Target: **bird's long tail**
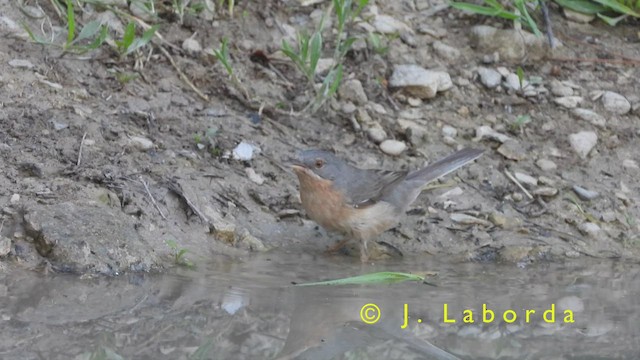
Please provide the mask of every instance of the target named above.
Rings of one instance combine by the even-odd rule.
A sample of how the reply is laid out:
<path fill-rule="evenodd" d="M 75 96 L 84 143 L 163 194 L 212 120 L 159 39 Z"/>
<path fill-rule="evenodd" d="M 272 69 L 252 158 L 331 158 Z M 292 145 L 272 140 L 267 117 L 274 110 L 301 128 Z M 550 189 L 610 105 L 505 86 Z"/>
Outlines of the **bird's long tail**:
<path fill-rule="evenodd" d="M 413 180 L 422 182 L 425 185 L 430 182 L 450 173 L 470 162 L 482 156 L 483 150 L 470 148 L 465 148 L 419 170 L 414 171 L 407 176 L 406 181 L 411 181 Z"/>

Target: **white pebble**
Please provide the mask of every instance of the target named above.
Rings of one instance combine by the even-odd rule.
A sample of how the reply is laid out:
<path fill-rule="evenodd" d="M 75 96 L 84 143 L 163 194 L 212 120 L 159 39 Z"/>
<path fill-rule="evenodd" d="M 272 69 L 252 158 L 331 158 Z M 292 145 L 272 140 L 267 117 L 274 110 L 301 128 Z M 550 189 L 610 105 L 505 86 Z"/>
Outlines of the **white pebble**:
<path fill-rule="evenodd" d="M 580 104 L 583 102 L 583 98 L 579 96 L 566 96 L 562 97 L 559 97 L 554 99 L 553 101 L 557 104 L 565 108 L 571 109 L 575 108 Z"/>
<path fill-rule="evenodd" d="M 381 150 L 388 155 L 397 156 L 399 155 L 407 149 L 407 147 L 405 143 L 397 140 L 393 140 L 389 139 L 384 141 L 379 145 Z"/>
<path fill-rule="evenodd" d="M 232 155 L 234 159 L 242 161 L 248 161 L 252 159 L 254 151 L 259 152 L 259 148 L 252 144 L 243 141 L 237 145 L 234 149 Z"/>
<path fill-rule="evenodd" d="M 552 161 L 547 159 L 539 159 L 536 161 L 536 165 L 542 170 L 547 172 L 550 171 L 557 169 L 557 165 Z"/>
<path fill-rule="evenodd" d="M 617 93 L 609 91 L 605 91 L 602 97 L 603 104 L 605 109 L 610 112 L 621 115 L 628 113 L 631 109 L 631 105 L 629 101 L 623 96 Z"/>
<path fill-rule="evenodd" d="M 153 142 L 150 140 L 146 138 L 137 136 L 131 136 L 130 139 L 130 144 L 137 149 L 142 151 L 146 151 L 152 149 L 153 147 Z"/>
<path fill-rule="evenodd" d="M 442 135 L 446 137 L 455 138 L 457 135 L 457 129 L 451 126 L 447 125 L 446 125 L 442 127 Z"/>
<path fill-rule="evenodd" d="M 592 131 L 583 131 L 569 135 L 569 141 L 573 149 L 581 158 L 586 159 L 591 150 L 594 148 L 597 143 L 598 138 L 596 133 Z"/>

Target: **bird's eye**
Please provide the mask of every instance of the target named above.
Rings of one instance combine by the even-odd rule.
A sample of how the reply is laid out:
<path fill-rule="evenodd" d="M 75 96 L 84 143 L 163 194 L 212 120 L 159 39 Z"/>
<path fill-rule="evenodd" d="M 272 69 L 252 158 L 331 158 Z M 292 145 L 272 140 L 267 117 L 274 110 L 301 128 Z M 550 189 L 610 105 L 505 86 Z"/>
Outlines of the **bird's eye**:
<path fill-rule="evenodd" d="M 315 163 L 315 167 L 319 169 L 323 167 L 325 163 L 323 159 L 317 158 L 319 159 L 316 159 Z"/>

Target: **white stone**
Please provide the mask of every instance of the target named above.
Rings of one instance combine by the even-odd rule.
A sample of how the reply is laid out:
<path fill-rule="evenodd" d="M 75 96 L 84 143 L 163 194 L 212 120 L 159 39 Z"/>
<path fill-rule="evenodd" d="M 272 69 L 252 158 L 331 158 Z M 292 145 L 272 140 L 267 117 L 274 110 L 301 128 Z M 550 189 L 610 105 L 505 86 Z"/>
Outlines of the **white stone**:
<path fill-rule="evenodd" d="M 606 125 L 606 119 L 602 116 L 591 110 L 582 108 L 576 108 L 571 111 L 572 115 L 579 119 L 586 121 L 597 127 L 604 128 Z"/>
<path fill-rule="evenodd" d="M 522 90 L 528 87 L 529 83 L 528 81 L 524 79 L 522 80 L 522 84 L 520 84 L 520 79 L 517 74 L 513 73 L 511 73 L 506 76 L 505 81 L 505 86 L 513 90 L 518 91 Z"/>
<path fill-rule="evenodd" d="M 412 31 L 407 24 L 392 17 L 387 15 L 377 15 L 373 21 L 373 25 L 376 30 L 381 33 L 386 34 L 392 34 L 402 32 L 412 32 Z"/>
<path fill-rule="evenodd" d="M 396 65 L 388 84 L 392 88 L 404 88 L 408 94 L 422 99 L 434 98 L 438 91 L 446 91 L 452 87 L 453 83 L 449 74 L 442 71 L 427 70 L 417 65 Z"/>
<path fill-rule="evenodd" d="M 442 135 L 446 137 L 448 137 L 455 138 L 457 135 L 457 129 L 449 125 L 444 125 L 442 128 Z"/>
<path fill-rule="evenodd" d="M 552 161 L 547 159 L 539 159 L 536 161 L 536 165 L 542 170 L 546 172 L 552 171 L 557 169 L 557 165 Z"/>
<path fill-rule="evenodd" d="M 129 140 L 130 140 L 130 144 L 137 149 L 142 151 L 146 151 L 152 149 L 153 147 L 153 142 L 150 140 L 146 138 L 138 136 L 131 136 Z"/>
<path fill-rule="evenodd" d="M 509 136 L 502 134 L 494 130 L 488 126 L 481 126 L 476 129 L 476 136 L 473 140 L 477 142 L 483 140 L 481 139 L 488 138 L 497 141 L 501 143 L 504 143 L 512 139 Z"/>
<path fill-rule="evenodd" d="M 502 75 L 496 70 L 489 68 L 480 67 L 477 71 L 480 78 L 480 82 L 487 88 L 494 88 L 501 84 L 502 79 Z"/>
<path fill-rule="evenodd" d="M 605 91 L 602 97 L 604 108 L 608 111 L 616 114 L 621 115 L 628 113 L 631 109 L 631 105 L 629 101 L 623 96 L 617 93 L 609 91 Z"/>
<path fill-rule="evenodd" d="M 580 104 L 583 102 L 583 98 L 579 96 L 566 96 L 562 97 L 559 97 L 554 99 L 553 101 L 557 104 L 565 108 L 571 109 L 575 108 Z"/>
<path fill-rule="evenodd" d="M 578 226 L 578 230 L 583 234 L 595 237 L 599 233 L 601 229 L 600 229 L 599 225 L 596 224 L 591 222 L 584 222 Z"/>
<path fill-rule="evenodd" d="M 536 178 L 524 173 L 518 172 L 514 172 L 514 176 L 519 182 L 527 187 L 531 188 L 532 187 L 537 186 L 538 182 Z"/>
<path fill-rule="evenodd" d="M 248 168 L 245 168 L 245 172 L 248 178 L 255 183 L 259 185 L 262 185 L 265 181 L 264 177 L 263 177 L 259 174 L 257 174 L 253 168 L 250 167 L 246 167 Z"/>
<path fill-rule="evenodd" d="M 407 147 L 405 143 L 401 141 L 389 139 L 384 141 L 379 145 L 381 150 L 386 154 L 394 156 L 398 156 L 399 155 L 407 149 Z"/>
<path fill-rule="evenodd" d="M 252 144 L 246 142 L 242 140 L 234 149 L 232 153 L 233 158 L 237 160 L 244 161 L 248 161 L 252 159 L 254 152 L 259 152 L 260 149 L 256 146 Z"/>
<path fill-rule="evenodd" d="M 182 49 L 188 54 L 192 56 L 196 56 L 200 53 L 202 52 L 202 47 L 200 43 L 192 37 L 188 37 L 190 38 L 185 39 L 182 44 Z"/>
<path fill-rule="evenodd" d="M 586 159 L 591 150 L 594 148 L 597 143 L 598 138 L 596 133 L 592 131 L 583 131 L 569 135 L 569 141 L 573 150 L 578 154 L 581 158 Z"/>
<path fill-rule="evenodd" d="M 435 52 L 442 58 L 448 60 L 455 60 L 460 57 L 460 51 L 456 48 L 446 44 L 440 41 L 435 41 L 432 46 Z"/>

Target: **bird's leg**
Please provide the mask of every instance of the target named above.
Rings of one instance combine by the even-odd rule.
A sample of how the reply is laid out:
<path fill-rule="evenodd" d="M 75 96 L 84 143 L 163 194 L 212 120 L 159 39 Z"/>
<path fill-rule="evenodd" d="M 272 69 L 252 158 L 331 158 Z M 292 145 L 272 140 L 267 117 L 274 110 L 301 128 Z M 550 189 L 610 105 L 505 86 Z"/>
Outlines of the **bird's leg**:
<path fill-rule="evenodd" d="M 368 262 L 369 258 L 368 244 L 368 240 L 366 239 L 362 239 L 361 242 L 360 253 L 361 251 L 360 258 L 361 262 L 364 263 Z"/>
<path fill-rule="evenodd" d="M 331 254 L 336 252 L 343 248 L 351 239 L 350 237 L 346 237 L 340 241 L 336 244 L 327 248 L 326 253 L 327 253 Z"/>

